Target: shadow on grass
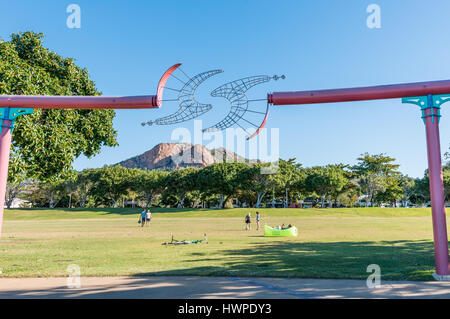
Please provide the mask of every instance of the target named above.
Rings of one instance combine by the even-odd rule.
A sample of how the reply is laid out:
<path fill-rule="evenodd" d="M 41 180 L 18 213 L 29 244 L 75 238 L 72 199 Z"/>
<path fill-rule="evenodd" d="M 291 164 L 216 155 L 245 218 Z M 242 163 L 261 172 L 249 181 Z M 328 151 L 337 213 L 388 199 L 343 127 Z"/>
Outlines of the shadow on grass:
<path fill-rule="evenodd" d="M 252 248 L 227 250 L 219 257 L 205 253 L 193 252 L 184 263 L 219 260 L 224 267 L 211 266 L 191 267 L 176 270 L 142 273 L 113 282 L 99 278 L 95 284 L 83 285 L 88 279 L 82 279 L 82 287 L 78 289 L 69 289 L 63 285 L 66 278 L 62 278 L 58 287 L 38 288 L 17 288 L 0 291 L 0 298 L 182 298 L 287 298 L 317 298 L 325 296 L 336 298 L 401 298 L 405 296 L 417 298 L 450 298 L 450 287 L 444 283 L 430 282 L 402 285 L 385 282 L 386 279 L 409 280 L 431 280 L 430 273 L 433 269 L 433 242 L 424 240 L 416 241 L 400 241 L 314 243 L 278 242 L 270 244 L 254 243 Z M 367 276 L 366 269 L 369 264 L 377 264 L 381 267 L 382 281 L 382 289 L 368 289 L 365 283 Z M 357 281 L 317 281 L 309 279 L 298 280 L 290 277 L 317 278 L 343 278 L 364 279 Z M 263 277 L 289 277 L 290 279 L 268 279 Z M 214 276 L 219 277 L 198 277 L 194 276 Z"/>
<path fill-rule="evenodd" d="M 427 240 L 415 241 L 399 241 L 363 242 L 340 242 L 324 243 L 310 242 L 302 243 L 296 242 L 254 243 L 251 248 L 222 251 L 220 256 L 192 253 L 184 262 L 188 264 L 208 261 L 225 266 L 221 267 L 211 266 L 194 267 L 167 271 L 153 272 L 138 274 L 140 276 L 167 275 L 233 276 L 258 277 L 285 277 L 347 279 L 366 279 L 370 273 L 366 272 L 368 266 L 375 263 L 381 267 L 382 280 L 432 280 L 431 274 L 434 269 L 434 256 L 433 243 Z"/>

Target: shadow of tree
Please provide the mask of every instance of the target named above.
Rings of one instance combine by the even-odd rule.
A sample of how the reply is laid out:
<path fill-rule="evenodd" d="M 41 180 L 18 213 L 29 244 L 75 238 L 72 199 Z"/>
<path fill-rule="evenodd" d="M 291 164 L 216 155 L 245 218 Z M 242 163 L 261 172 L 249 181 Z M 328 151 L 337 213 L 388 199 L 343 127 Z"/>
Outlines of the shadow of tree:
<path fill-rule="evenodd" d="M 343 279 L 366 279 L 370 273 L 366 271 L 368 265 L 375 264 L 380 266 L 382 279 L 399 280 L 432 280 L 431 274 L 434 270 L 434 256 L 433 243 L 427 240 L 413 241 L 402 240 L 398 241 L 360 242 L 333 242 L 329 243 L 307 242 L 278 242 L 269 244 L 261 243 L 254 243 L 252 248 L 227 250 L 221 252 L 222 256 L 208 255 L 194 253 L 190 255 L 190 259 L 184 262 L 193 263 L 203 261 L 216 261 L 226 266 L 222 267 L 210 266 L 196 267 L 139 274 L 140 276 L 159 275 L 186 275 L 219 276 L 270 277 L 328 278 Z"/>
<path fill-rule="evenodd" d="M 414 284 L 408 283 L 402 284 L 386 282 L 387 279 L 404 280 L 431 280 L 430 273 L 434 270 L 433 242 L 425 240 L 412 241 L 401 240 L 397 241 L 363 242 L 337 242 L 329 243 L 280 241 L 273 243 L 254 243 L 252 248 L 226 250 L 219 256 L 193 252 L 184 264 L 206 260 L 219 260 L 223 267 L 213 266 L 191 267 L 176 270 L 141 273 L 120 282 L 108 282 L 91 285 L 74 290 L 68 289 L 62 284 L 57 287 L 30 289 L 23 288 L 0 292 L 0 298 L 58 298 L 62 297 L 79 298 L 233 298 L 319 298 L 323 297 L 346 298 L 351 297 L 374 298 L 401 298 L 405 296 L 420 298 L 448 298 L 450 291 L 449 283 L 427 282 Z M 368 289 L 364 281 L 368 275 L 366 271 L 368 264 L 378 264 L 381 269 L 383 290 Z M 292 277 L 315 278 L 351 278 L 364 280 L 320 281 L 312 279 L 296 279 Z M 190 275 L 215 277 L 184 277 Z"/>

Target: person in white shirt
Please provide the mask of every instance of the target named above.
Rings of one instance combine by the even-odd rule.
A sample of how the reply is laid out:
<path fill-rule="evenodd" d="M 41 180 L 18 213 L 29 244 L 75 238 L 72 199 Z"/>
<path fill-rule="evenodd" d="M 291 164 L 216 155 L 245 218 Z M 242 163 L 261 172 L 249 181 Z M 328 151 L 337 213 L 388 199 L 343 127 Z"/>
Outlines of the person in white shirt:
<path fill-rule="evenodd" d="M 150 223 L 151 218 L 151 214 L 150 210 L 147 209 L 146 214 L 146 222 L 148 228 Z"/>

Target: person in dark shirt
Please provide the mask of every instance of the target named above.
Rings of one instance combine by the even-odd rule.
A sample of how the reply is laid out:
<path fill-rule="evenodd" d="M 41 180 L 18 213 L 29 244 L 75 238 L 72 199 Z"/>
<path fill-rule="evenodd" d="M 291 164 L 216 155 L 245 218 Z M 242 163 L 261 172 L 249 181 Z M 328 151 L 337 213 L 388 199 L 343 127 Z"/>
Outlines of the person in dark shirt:
<path fill-rule="evenodd" d="M 247 231 L 250 230 L 251 218 L 251 216 L 249 212 L 248 214 L 245 218 L 246 228 Z"/>

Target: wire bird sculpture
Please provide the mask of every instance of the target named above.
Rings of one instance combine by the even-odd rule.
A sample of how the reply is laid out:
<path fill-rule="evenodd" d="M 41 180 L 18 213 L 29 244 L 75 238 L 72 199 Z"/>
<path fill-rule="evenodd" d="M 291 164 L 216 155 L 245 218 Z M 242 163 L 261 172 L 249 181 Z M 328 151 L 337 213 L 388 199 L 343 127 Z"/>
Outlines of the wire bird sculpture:
<path fill-rule="evenodd" d="M 251 139 L 259 133 L 264 126 L 267 120 L 269 109 L 268 103 L 265 112 L 249 109 L 249 103 L 254 102 L 267 101 L 268 98 L 252 100 L 248 99 L 246 93 L 249 89 L 257 85 L 268 82 L 271 80 L 286 79 L 284 75 L 281 76 L 275 75 L 271 77 L 266 75 L 260 75 L 239 79 L 225 84 L 215 89 L 211 93 L 211 97 L 223 97 L 229 101 L 231 107 L 230 111 L 224 119 L 214 125 L 203 130 L 203 132 L 212 132 L 226 129 L 236 125 L 243 129 L 249 136 L 247 139 Z M 167 87 L 165 88 L 179 93 L 176 99 L 164 101 L 174 101 L 178 102 L 179 106 L 175 113 L 152 121 L 143 122 L 141 126 L 150 125 L 169 125 L 184 122 L 196 118 L 212 109 L 213 105 L 200 103 L 195 98 L 196 91 L 200 84 L 215 75 L 223 72 L 223 70 L 212 70 L 201 73 L 191 78 L 180 68 L 177 69 L 189 80 L 186 82 L 172 74 L 173 77 L 184 84 L 180 90 Z M 241 120 L 255 128 L 255 132 L 250 132 L 240 124 Z M 259 122 L 255 122 L 257 116 L 264 118 Z"/>
<path fill-rule="evenodd" d="M 268 82 L 272 79 L 277 80 L 281 78 L 285 79 L 284 75 L 280 77 L 276 75 L 272 77 L 265 75 L 261 75 L 259 76 L 253 76 L 240 79 L 227 83 L 217 88 L 211 92 L 211 96 L 216 97 L 224 97 L 230 102 L 231 108 L 229 113 L 223 120 L 212 126 L 203 130 L 205 132 L 209 132 L 221 130 L 224 130 L 236 124 L 250 135 L 252 135 L 243 127 L 238 122 L 242 120 L 251 125 L 257 129 L 261 129 L 261 124 L 255 124 L 254 121 L 255 114 L 263 115 L 265 119 L 268 109 L 264 112 L 249 109 L 249 102 L 267 101 L 266 99 L 252 100 L 248 100 L 246 93 L 250 88 L 263 83 Z M 248 113 L 251 113 L 251 118 L 245 118 Z"/>
<path fill-rule="evenodd" d="M 219 73 L 223 73 L 223 70 L 214 70 L 201 73 L 191 78 L 187 82 L 183 82 L 180 78 L 173 76 L 185 85 L 179 90 L 168 88 L 169 90 L 178 91 L 179 93 L 176 101 L 178 101 L 179 107 L 175 113 L 155 120 L 142 123 L 143 126 L 156 124 L 157 125 L 167 125 L 179 123 L 193 119 L 207 112 L 212 108 L 212 104 L 207 104 L 199 103 L 195 98 L 195 93 L 198 86 L 209 78 Z"/>

